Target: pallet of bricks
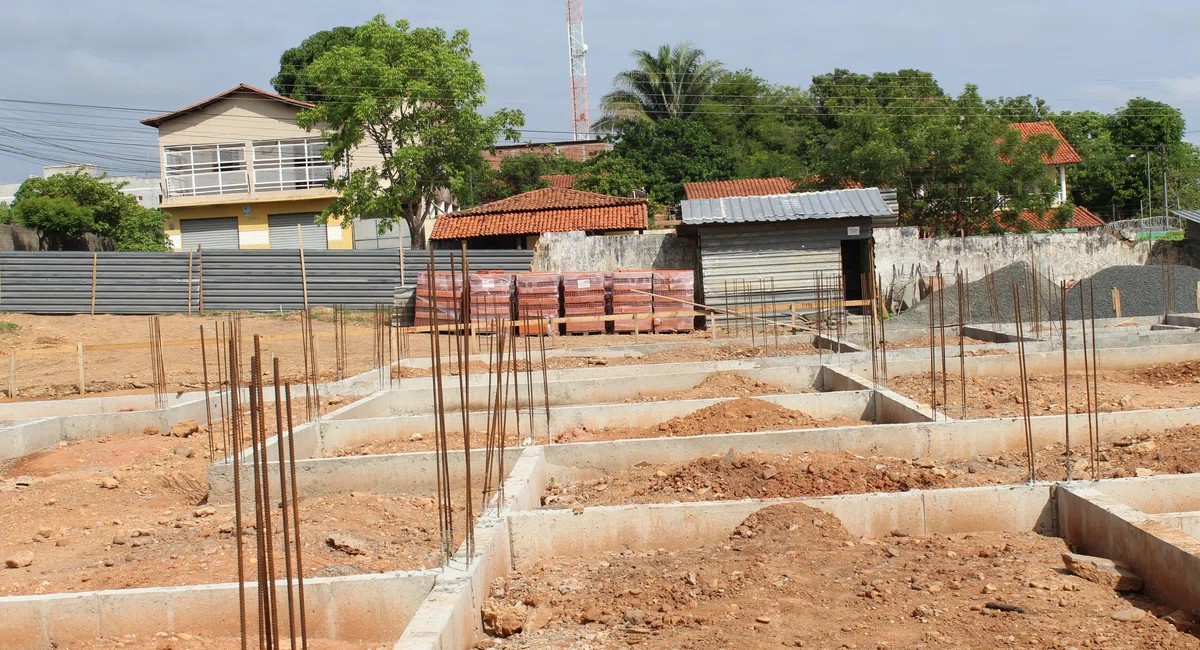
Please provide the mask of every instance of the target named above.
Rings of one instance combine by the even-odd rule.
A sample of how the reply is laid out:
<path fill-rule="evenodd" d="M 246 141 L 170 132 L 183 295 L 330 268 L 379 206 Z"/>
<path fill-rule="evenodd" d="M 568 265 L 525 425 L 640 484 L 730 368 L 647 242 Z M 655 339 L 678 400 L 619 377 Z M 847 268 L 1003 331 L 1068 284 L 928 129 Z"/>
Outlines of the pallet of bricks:
<path fill-rule="evenodd" d="M 549 321 L 539 320 L 558 317 L 560 313 L 560 273 L 526 272 L 516 274 L 515 279 L 518 332 L 522 335 L 551 334 Z"/>
<path fill-rule="evenodd" d="M 433 325 L 435 312 L 438 324 L 445 325 L 457 320 L 461 299 L 462 281 L 458 275 L 447 271 L 437 271 L 430 279 L 428 271 L 418 271 L 415 293 L 415 302 L 414 325 L 419 326 Z M 436 299 L 433 297 L 436 289 Z"/>
<path fill-rule="evenodd" d="M 695 301 L 694 272 L 690 270 L 662 270 L 653 272 L 653 312 L 675 312 L 691 310 L 693 306 L 677 301 L 681 300 L 689 302 Z M 690 332 L 694 330 L 695 319 L 692 315 L 676 317 L 656 318 L 654 325 L 655 332 Z M 673 298 L 677 300 L 670 300 L 666 298 Z"/>
<path fill-rule="evenodd" d="M 605 274 L 601 272 L 565 272 L 561 275 L 563 303 L 563 315 L 569 318 L 607 315 L 607 302 L 605 283 Z M 569 321 L 565 323 L 565 332 L 569 334 L 576 333 L 604 333 L 606 329 L 606 321 L 601 318 L 596 320 Z"/>
<path fill-rule="evenodd" d="M 514 274 L 501 271 L 482 271 L 469 274 L 469 286 L 471 306 L 470 318 L 474 332 L 487 333 L 496 333 L 498 323 L 510 321 L 512 314 L 512 301 L 514 281 Z"/>
<path fill-rule="evenodd" d="M 648 270 L 621 270 L 613 272 L 611 297 L 612 301 L 612 311 L 613 315 L 630 314 L 650 314 L 653 310 L 653 302 L 650 294 L 653 288 L 653 272 Z M 653 327 L 652 320 L 648 317 L 638 319 L 614 320 L 614 333 L 632 332 L 650 332 Z"/>

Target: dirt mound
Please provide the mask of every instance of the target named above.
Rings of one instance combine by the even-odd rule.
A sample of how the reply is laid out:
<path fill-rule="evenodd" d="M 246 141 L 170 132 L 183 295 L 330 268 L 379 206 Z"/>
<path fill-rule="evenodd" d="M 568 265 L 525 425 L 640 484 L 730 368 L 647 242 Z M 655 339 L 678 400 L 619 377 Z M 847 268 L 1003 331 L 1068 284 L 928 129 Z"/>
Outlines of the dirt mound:
<path fill-rule="evenodd" d="M 656 430 L 668 436 L 687 436 L 737 432 L 752 432 L 799 428 L 811 428 L 819 426 L 828 426 L 825 421 L 814 418 L 805 413 L 762 400 L 750 398 L 737 398 L 706 407 L 686 416 L 677 417 L 659 425 Z"/>
<path fill-rule="evenodd" d="M 684 362 L 719 361 L 779 356 L 793 356 L 817 354 L 817 349 L 809 343 L 786 343 L 778 345 L 778 356 L 773 342 L 760 345 L 752 345 L 736 341 L 717 345 L 709 344 L 694 344 L 650 353 L 638 358 L 638 363 L 661 363 Z"/>
<path fill-rule="evenodd" d="M 1167 363 L 1145 368 L 1138 368 L 1132 371 L 1133 378 L 1139 382 L 1151 386 L 1159 387 L 1174 386 L 1180 384 L 1191 384 L 1200 383 L 1200 361 L 1184 361 L 1186 362 Z"/>
<path fill-rule="evenodd" d="M 769 506 L 756 512 L 743 521 L 730 536 L 731 541 L 739 538 L 756 540 L 761 544 L 785 544 L 792 547 L 799 546 L 811 548 L 828 546 L 832 543 L 852 539 L 849 533 L 835 516 L 800 503 L 789 503 Z"/>
<path fill-rule="evenodd" d="M 644 398 L 640 401 L 658 401 L 700 399 L 709 399 L 725 397 L 737 397 L 788 393 L 786 389 L 755 379 L 734 371 L 719 371 L 707 377 L 699 384 L 692 388 L 672 393 Z"/>

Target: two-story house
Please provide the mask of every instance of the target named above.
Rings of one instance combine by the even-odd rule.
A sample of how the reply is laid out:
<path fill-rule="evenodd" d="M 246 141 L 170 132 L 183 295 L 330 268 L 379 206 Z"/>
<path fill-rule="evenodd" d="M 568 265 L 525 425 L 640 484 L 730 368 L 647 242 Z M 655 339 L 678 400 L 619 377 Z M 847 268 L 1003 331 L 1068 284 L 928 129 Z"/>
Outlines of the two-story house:
<path fill-rule="evenodd" d="M 313 105 L 241 84 L 224 92 L 171 113 L 145 119 L 141 123 L 158 129 L 163 189 L 162 208 L 170 214 L 166 230 L 176 250 L 190 250 L 201 244 L 205 249 L 271 249 L 303 247 L 307 249 L 395 248 L 409 245 L 408 227 L 402 224 L 379 236 L 375 220 L 357 220 L 351 229 L 343 229 L 340 220 L 330 220 L 326 226 L 313 221 L 338 195 L 324 185 L 328 179 L 342 171 L 321 157 L 326 144 L 317 132 L 307 132 L 296 124 L 297 114 Z M 365 147 L 351 155 L 351 168 L 380 163 L 379 153 Z M 451 206 L 440 206 L 443 213 Z"/>

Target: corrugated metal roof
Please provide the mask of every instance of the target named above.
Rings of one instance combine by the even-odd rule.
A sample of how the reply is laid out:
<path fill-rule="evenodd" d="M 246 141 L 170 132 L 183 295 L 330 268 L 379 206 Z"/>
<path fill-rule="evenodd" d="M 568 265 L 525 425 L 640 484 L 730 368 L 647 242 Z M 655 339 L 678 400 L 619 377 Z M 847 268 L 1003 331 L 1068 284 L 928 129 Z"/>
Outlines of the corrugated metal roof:
<path fill-rule="evenodd" d="M 1171 210 L 1171 214 L 1186 220 L 1197 223 L 1200 223 L 1200 210 Z"/>
<path fill-rule="evenodd" d="M 894 213 L 884 200 L 878 188 L 866 188 L 748 197 L 732 197 L 717 199 L 696 199 L 682 202 L 682 219 L 685 224 L 692 225 L 727 223 L 761 222 L 860 217 L 892 217 Z"/>

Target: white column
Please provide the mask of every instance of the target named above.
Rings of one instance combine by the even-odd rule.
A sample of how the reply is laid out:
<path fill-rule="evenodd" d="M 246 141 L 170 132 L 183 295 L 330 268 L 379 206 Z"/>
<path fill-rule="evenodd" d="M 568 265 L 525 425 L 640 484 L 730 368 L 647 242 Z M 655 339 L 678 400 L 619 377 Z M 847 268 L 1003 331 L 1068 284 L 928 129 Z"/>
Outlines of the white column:
<path fill-rule="evenodd" d="M 1060 185 L 1060 204 L 1067 202 L 1067 190 L 1065 169 L 1065 165 L 1058 165 Z"/>

